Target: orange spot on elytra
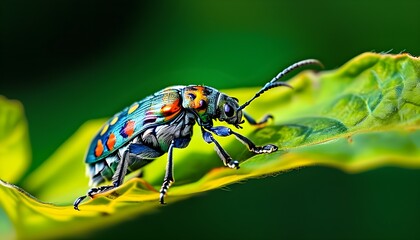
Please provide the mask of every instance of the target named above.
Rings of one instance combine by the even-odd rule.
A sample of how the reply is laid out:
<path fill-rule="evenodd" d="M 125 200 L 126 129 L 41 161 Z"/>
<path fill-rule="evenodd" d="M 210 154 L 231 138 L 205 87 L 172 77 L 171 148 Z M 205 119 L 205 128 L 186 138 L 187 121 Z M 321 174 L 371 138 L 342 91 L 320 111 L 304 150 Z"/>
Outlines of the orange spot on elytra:
<path fill-rule="evenodd" d="M 107 143 L 106 143 L 109 150 L 112 150 L 113 149 L 116 142 L 116 138 L 114 134 L 115 133 L 111 133 L 108 138 Z"/>
<path fill-rule="evenodd" d="M 97 142 L 96 148 L 95 149 L 95 153 L 94 153 L 96 157 L 98 157 L 103 153 L 104 149 L 104 147 L 101 140 L 99 139 Z"/>
<path fill-rule="evenodd" d="M 127 122 L 125 127 L 124 130 L 125 134 L 129 137 L 134 133 L 135 122 L 131 120 Z"/>
<path fill-rule="evenodd" d="M 162 114 L 165 116 L 170 116 L 176 113 L 181 109 L 180 104 L 180 103 L 179 99 L 176 99 L 173 103 L 164 105 L 161 109 Z"/>

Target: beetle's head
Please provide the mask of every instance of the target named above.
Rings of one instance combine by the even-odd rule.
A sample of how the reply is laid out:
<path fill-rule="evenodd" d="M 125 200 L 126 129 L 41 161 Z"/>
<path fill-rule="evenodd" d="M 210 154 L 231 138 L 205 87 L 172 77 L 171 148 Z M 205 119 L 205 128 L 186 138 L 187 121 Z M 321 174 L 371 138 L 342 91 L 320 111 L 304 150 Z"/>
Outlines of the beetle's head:
<path fill-rule="evenodd" d="M 273 88 L 284 86 L 292 88 L 289 84 L 279 81 L 281 78 L 293 70 L 307 65 L 312 64 L 318 65 L 322 67 L 322 64 L 318 60 L 312 59 L 306 59 L 293 64 L 286 68 L 282 71 L 270 81 L 263 86 L 252 98 L 240 106 L 239 107 L 238 99 L 230 97 L 225 94 L 219 92 L 215 89 L 208 87 L 204 88 L 208 94 L 204 95 L 212 95 L 207 98 L 208 104 L 206 110 L 206 116 L 208 116 L 212 119 L 217 119 L 228 123 L 233 125 L 238 128 L 243 128 L 239 125 L 245 122 L 242 119 L 243 113 L 243 109 L 247 107 L 251 102 L 257 98 L 266 91 Z M 193 100 L 194 98 L 189 97 Z M 194 89 L 197 87 L 193 87 Z"/>
<path fill-rule="evenodd" d="M 245 122 L 241 119 L 243 115 L 242 110 L 239 109 L 239 106 L 238 99 L 231 97 L 228 96 L 222 93 L 221 93 L 218 100 L 217 104 L 216 117 L 219 121 L 224 121 L 228 123 L 233 125 L 238 128 L 243 128 L 239 125 Z"/>

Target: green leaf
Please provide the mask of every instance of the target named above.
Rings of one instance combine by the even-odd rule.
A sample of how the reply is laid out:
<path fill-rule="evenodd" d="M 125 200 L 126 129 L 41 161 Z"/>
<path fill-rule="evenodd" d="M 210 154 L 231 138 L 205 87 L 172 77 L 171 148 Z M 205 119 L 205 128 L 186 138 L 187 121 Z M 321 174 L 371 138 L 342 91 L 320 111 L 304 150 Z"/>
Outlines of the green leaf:
<path fill-rule="evenodd" d="M 78 131 L 55 151 L 53 155 L 25 179 L 23 185 L 26 190 L 35 194 L 40 199 L 46 201 L 58 203 L 64 202 L 69 203 L 73 198 L 86 192 L 86 187 L 89 181 L 85 176 L 85 168 L 83 161 L 86 151 L 86 147 L 89 146 L 91 139 L 105 121 L 105 120 L 95 120 L 89 121 L 82 125 Z"/>
<path fill-rule="evenodd" d="M 27 123 L 21 103 L 15 100 L 10 100 L 0 95 L 0 178 L 7 181 L 16 182 L 24 174 L 30 163 L 31 156 Z"/>
<path fill-rule="evenodd" d="M 256 129 L 246 124 L 241 132 L 260 145 L 275 142 L 280 148 L 278 152 L 262 155 L 252 155 L 233 137 L 218 139 L 230 154 L 241 162 L 239 171 L 225 168 L 211 146 L 204 144 L 197 127 L 189 148 L 174 150 L 176 183 L 170 189 L 166 200 L 169 204 L 198 193 L 218 188 L 248 178 L 274 174 L 303 166 L 320 165 L 338 168 L 348 172 L 357 172 L 387 165 L 415 168 L 420 168 L 420 60 L 406 54 L 396 55 L 383 55 L 367 53 L 353 59 L 338 70 L 321 72 L 305 71 L 288 82 L 295 88 L 270 90 L 245 109 L 254 116 L 262 116 L 268 111 L 275 116 L 275 122 L 263 128 Z M 141 214 L 150 212 L 158 208 L 158 192 L 165 170 L 166 156 L 159 158 L 144 168 L 144 179 L 132 178 L 115 190 L 100 194 L 80 206 L 81 212 L 73 210 L 71 202 L 88 189 L 87 179 L 84 175 L 83 155 L 92 137 L 104 121 L 99 120 L 86 123 L 36 171 L 29 176 L 24 183 L 24 188 L 43 201 L 54 202 L 54 205 L 41 202 L 16 186 L 0 181 L 0 203 L 13 224 L 18 237 L 33 238 L 73 236 L 88 230 L 105 226 Z M 237 97 L 242 102 L 253 96 L 259 88 L 227 90 L 228 95 Z"/>

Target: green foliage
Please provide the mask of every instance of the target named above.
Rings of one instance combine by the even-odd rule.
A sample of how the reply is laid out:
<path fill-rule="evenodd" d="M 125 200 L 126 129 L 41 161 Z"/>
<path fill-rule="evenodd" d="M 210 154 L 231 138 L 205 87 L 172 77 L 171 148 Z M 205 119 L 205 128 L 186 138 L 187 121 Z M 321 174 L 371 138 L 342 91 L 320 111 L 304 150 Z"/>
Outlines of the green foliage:
<path fill-rule="evenodd" d="M 1 179 L 8 181 L 17 181 L 23 174 L 29 165 L 31 152 L 30 149 L 29 138 L 27 124 L 22 105 L 17 101 L 10 100 L 0 96 L 0 173 Z"/>
<path fill-rule="evenodd" d="M 247 124 L 242 132 L 247 135 L 258 144 L 274 143 L 280 147 L 279 151 L 268 155 L 252 155 L 233 138 L 219 139 L 232 156 L 242 162 L 239 170 L 224 168 L 211 147 L 204 147 L 200 134 L 195 134 L 188 149 L 175 149 L 175 182 L 166 200 L 169 204 L 198 193 L 218 188 L 248 178 L 274 174 L 303 166 L 320 165 L 338 168 L 352 173 L 387 165 L 393 165 L 414 168 L 420 168 L 420 60 L 405 54 L 399 55 L 383 55 L 367 53 L 353 59 L 338 70 L 321 72 L 305 71 L 289 81 L 294 89 L 271 90 L 250 105 L 246 110 L 254 116 L 261 116 L 268 111 L 276 117 L 274 123 L 256 130 Z M 94 120 L 85 124 L 52 155 L 46 162 L 23 181 L 24 190 L 4 181 L 0 182 L 0 204 L 11 223 L 8 229 L 1 231 L 10 236 L 14 232 L 20 237 L 56 237 L 67 236 L 116 222 L 152 211 L 159 207 L 157 190 L 163 179 L 166 156 L 160 158 L 144 168 L 145 179 L 132 178 L 115 190 L 100 194 L 80 206 L 81 212 L 73 210 L 72 201 L 86 191 L 88 179 L 84 175 L 83 157 L 89 142 L 104 120 Z M 226 94 L 237 97 L 242 102 L 250 98 L 258 88 L 227 90 Z M 9 161 L 6 165 L 12 167 L 15 162 Z M 36 198 L 26 192 L 31 192 Z"/>

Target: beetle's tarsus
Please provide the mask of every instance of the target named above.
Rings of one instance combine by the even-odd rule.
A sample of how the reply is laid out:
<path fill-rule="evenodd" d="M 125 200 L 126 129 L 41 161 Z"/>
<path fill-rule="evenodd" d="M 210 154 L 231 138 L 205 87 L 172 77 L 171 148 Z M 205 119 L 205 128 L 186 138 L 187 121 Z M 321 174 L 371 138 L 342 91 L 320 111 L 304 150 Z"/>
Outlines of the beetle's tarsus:
<path fill-rule="evenodd" d="M 76 199 L 73 205 L 75 210 L 81 211 L 80 210 L 78 207 L 83 200 L 87 197 L 93 198 L 96 194 L 110 190 L 116 187 L 112 185 L 107 185 L 105 186 L 95 187 L 90 189 L 87 193 L 87 194 Z"/>
<path fill-rule="evenodd" d="M 93 198 L 93 196 L 99 193 L 101 193 L 112 189 L 116 187 L 113 185 L 105 185 L 107 186 L 103 186 L 92 188 L 88 191 L 87 195 L 92 198 Z"/>
<path fill-rule="evenodd" d="M 164 199 L 165 196 L 169 188 L 174 181 L 173 172 L 173 148 L 181 146 L 182 142 L 179 138 L 177 141 L 173 140 L 172 140 L 168 150 L 168 157 L 165 175 L 163 183 L 160 192 L 160 200 L 159 200 L 161 204 L 165 204 Z"/>
<path fill-rule="evenodd" d="M 255 153 L 259 154 L 266 153 L 270 153 L 274 152 L 278 150 L 278 147 L 277 146 L 272 144 L 270 144 L 260 147 L 255 146 L 251 149 L 250 150 Z"/>
<path fill-rule="evenodd" d="M 75 210 L 80 211 L 80 209 L 78 207 L 81 202 L 88 196 L 86 195 L 84 196 L 82 196 L 76 199 L 73 205 Z"/>
<path fill-rule="evenodd" d="M 164 184 L 163 182 L 160 192 L 160 198 L 159 200 L 162 205 L 166 204 L 165 203 L 164 198 L 169 188 L 173 182 L 174 181 L 168 180 L 164 180 Z"/>
<path fill-rule="evenodd" d="M 236 160 L 231 160 L 228 164 L 227 162 L 227 166 L 230 168 L 234 169 L 234 168 L 238 169 L 240 168 L 239 166 L 239 162 Z"/>
<path fill-rule="evenodd" d="M 165 205 L 166 204 L 164 200 L 164 198 L 165 194 L 161 193 L 160 196 L 160 197 L 159 201 L 161 205 Z"/>
<path fill-rule="evenodd" d="M 277 146 L 272 144 L 268 144 L 268 145 L 263 146 L 263 151 L 266 151 L 264 152 L 269 153 L 274 152 L 278 150 L 278 147 Z"/>

